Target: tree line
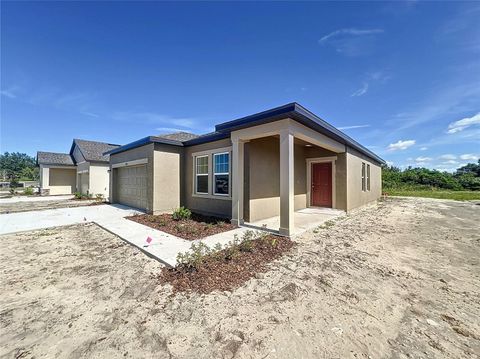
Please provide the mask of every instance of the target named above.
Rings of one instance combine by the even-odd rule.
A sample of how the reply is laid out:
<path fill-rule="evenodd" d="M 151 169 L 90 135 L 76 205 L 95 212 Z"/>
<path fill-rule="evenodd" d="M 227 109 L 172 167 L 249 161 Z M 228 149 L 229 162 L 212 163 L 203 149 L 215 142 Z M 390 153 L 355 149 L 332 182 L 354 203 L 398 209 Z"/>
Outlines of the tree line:
<path fill-rule="evenodd" d="M 423 168 L 415 168 L 409 167 L 403 170 L 397 167 L 391 166 L 385 166 L 382 171 L 382 180 L 384 189 L 431 189 L 462 190 L 480 191 L 480 158 L 477 163 L 470 163 L 457 169 L 454 173 L 445 172 Z"/>
<path fill-rule="evenodd" d="M 14 152 L 13 153 L 5 152 L 4 154 L 0 154 L 0 173 L 4 181 L 9 181 L 13 187 L 21 180 L 39 180 L 39 170 L 37 166 L 35 157 L 30 156 L 24 153 Z"/>

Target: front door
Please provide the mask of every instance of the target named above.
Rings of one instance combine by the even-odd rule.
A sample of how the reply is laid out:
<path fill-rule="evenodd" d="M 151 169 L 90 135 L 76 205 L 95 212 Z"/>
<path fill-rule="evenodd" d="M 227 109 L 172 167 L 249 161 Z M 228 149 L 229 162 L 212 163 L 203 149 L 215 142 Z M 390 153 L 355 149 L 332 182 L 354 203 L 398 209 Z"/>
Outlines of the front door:
<path fill-rule="evenodd" d="M 328 207 L 332 207 L 332 162 L 326 162 L 324 163 L 313 163 L 311 170 L 311 206 Z"/>

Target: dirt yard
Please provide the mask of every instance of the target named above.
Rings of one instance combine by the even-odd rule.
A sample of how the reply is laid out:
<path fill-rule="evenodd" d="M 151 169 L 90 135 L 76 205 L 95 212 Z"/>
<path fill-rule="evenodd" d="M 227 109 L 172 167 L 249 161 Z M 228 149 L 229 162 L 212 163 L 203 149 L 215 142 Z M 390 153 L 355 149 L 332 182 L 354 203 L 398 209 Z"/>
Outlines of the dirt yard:
<path fill-rule="evenodd" d="M 161 265 L 93 224 L 73 226 L 0 237 L 2 295 L 0 299 L 0 357 L 13 358 L 49 357 L 144 358 L 478 358 L 480 351 L 480 205 L 469 203 L 419 199 L 390 199 L 339 219 L 335 223 L 298 238 L 299 244 L 286 256 L 274 263 L 266 274 L 261 274 L 233 292 L 171 296 L 171 287 L 159 285 L 155 279 Z"/>
<path fill-rule="evenodd" d="M 37 201 L 22 202 L 10 203 L 0 203 L 0 214 L 21 212 L 41 210 L 61 208 L 68 208 L 84 206 L 90 205 L 96 202 L 95 200 L 67 200 L 63 199 L 61 200 Z"/>

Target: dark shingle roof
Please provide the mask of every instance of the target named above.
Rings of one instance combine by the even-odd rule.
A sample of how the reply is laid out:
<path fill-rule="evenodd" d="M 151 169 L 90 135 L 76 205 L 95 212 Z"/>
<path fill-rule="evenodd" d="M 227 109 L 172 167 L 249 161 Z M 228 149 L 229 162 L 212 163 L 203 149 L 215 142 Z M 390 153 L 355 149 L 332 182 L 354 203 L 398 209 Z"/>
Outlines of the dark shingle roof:
<path fill-rule="evenodd" d="M 80 150 L 86 161 L 109 162 L 109 155 L 104 155 L 105 152 L 112 150 L 120 146 L 118 145 L 105 143 L 101 142 L 91 141 L 79 139 L 75 139 L 74 138 L 70 154 L 73 152 L 74 145 L 78 146 Z"/>
<path fill-rule="evenodd" d="M 169 134 L 160 134 L 156 137 L 164 138 L 172 140 L 174 140 L 182 142 L 188 141 L 196 138 L 200 136 L 197 135 L 192 133 L 186 132 L 181 132 L 183 131 Z"/>
<path fill-rule="evenodd" d="M 348 145 L 381 164 L 386 162 L 374 153 L 360 144 L 344 133 L 314 114 L 297 103 L 289 103 L 289 104 L 258 113 L 235 120 L 222 123 L 215 126 L 215 131 L 205 135 L 197 136 L 187 140 L 170 138 L 164 137 L 171 135 L 152 136 L 146 137 L 131 143 L 124 145 L 109 152 L 111 154 L 118 153 L 150 143 L 161 143 L 178 146 L 190 146 L 230 137 L 232 131 L 275 121 L 286 118 L 291 118 L 298 122 L 343 144 Z"/>
<path fill-rule="evenodd" d="M 70 154 L 62 153 L 44 152 L 38 151 L 37 154 L 37 163 L 39 164 L 50 165 L 60 165 L 73 166 L 75 165 L 72 158 Z"/>

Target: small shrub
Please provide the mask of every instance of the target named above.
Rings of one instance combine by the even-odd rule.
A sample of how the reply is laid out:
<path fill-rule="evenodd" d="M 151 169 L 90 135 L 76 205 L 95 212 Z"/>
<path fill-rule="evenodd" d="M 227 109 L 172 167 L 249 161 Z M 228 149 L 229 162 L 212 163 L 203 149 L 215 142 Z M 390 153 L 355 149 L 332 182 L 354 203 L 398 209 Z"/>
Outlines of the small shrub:
<path fill-rule="evenodd" d="M 183 207 L 178 208 L 173 211 L 172 216 L 173 219 L 178 221 L 182 220 L 186 220 L 190 219 L 192 214 L 190 210 L 182 206 Z"/>
<path fill-rule="evenodd" d="M 28 187 L 24 189 L 24 194 L 27 195 L 33 195 L 34 193 L 34 192 L 32 187 Z"/>
<path fill-rule="evenodd" d="M 179 253 L 177 256 L 177 261 L 178 265 L 188 270 L 198 270 L 198 269 L 204 261 L 207 256 L 212 253 L 212 250 L 206 245 L 202 242 L 197 243 L 199 244 L 193 243 L 191 246 L 190 250 L 184 253 Z"/>
<path fill-rule="evenodd" d="M 103 194 L 96 194 L 95 197 L 96 195 L 96 200 L 100 202 L 104 200 L 104 198 Z"/>
<path fill-rule="evenodd" d="M 82 199 L 82 195 L 81 192 L 74 192 L 74 195 L 75 199 Z"/>

